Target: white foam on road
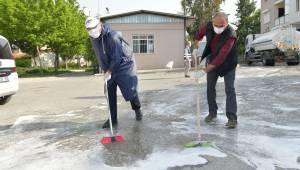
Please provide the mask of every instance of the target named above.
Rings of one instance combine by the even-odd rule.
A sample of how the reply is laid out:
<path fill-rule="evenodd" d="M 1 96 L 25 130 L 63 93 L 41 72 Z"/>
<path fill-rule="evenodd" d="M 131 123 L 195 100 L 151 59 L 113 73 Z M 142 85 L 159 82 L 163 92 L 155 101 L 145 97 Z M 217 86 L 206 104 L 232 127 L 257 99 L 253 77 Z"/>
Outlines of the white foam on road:
<path fill-rule="evenodd" d="M 76 110 L 73 110 L 69 111 L 62 116 L 72 116 L 70 117 L 75 116 L 76 116 L 76 115 L 77 112 L 81 112 L 83 110 L 78 110 L 80 109 Z"/>
<path fill-rule="evenodd" d="M 50 170 L 56 169 L 65 170 L 97 170 L 101 169 L 110 170 L 164 170 L 170 167 L 183 166 L 199 165 L 207 163 L 207 160 L 200 155 L 206 155 L 216 157 L 226 157 L 226 154 L 214 148 L 202 148 L 202 147 L 179 150 L 180 149 L 168 149 L 170 150 L 157 149 L 144 160 L 140 160 L 128 167 L 115 167 L 105 164 L 103 160 L 104 155 L 103 152 L 103 147 L 99 144 L 89 150 L 82 151 L 78 150 L 74 150 L 71 152 L 63 151 L 57 148 L 58 144 L 53 144 L 49 145 L 43 141 L 42 141 L 37 138 L 30 138 L 19 142 L 14 145 L 9 147 L 4 150 L 0 150 L 0 155 L 1 169 L 6 170 L 16 170 L 20 169 L 27 170 L 33 170 L 37 169 Z"/>
<path fill-rule="evenodd" d="M 279 138 L 264 136 L 255 136 L 241 135 L 239 138 L 240 142 L 244 143 L 239 145 L 240 150 L 243 150 L 245 157 L 247 157 L 248 161 L 252 163 L 259 170 L 274 170 L 278 167 L 285 168 L 291 168 L 300 169 L 300 165 L 297 161 L 297 159 L 300 155 L 300 139 L 291 138 Z"/>
<path fill-rule="evenodd" d="M 215 148 L 202 148 L 180 149 L 176 148 L 172 149 L 160 148 L 151 153 L 143 160 L 138 160 L 133 164 L 126 167 L 115 167 L 105 164 L 103 152 L 103 146 L 95 141 L 95 145 L 90 147 L 88 150 L 79 150 L 76 148 L 66 150 L 62 144 L 58 142 L 53 143 L 48 140 L 42 140 L 44 136 L 56 130 L 50 128 L 48 132 L 40 132 L 30 138 L 12 142 L 4 149 L 0 151 L 0 155 L 1 169 L 6 170 L 20 170 L 18 169 L 31 170 L 39 169 L 48 170 L 56 169 L 65 170 L 73 169 L 71 170 L 97 170 L 101 169 L 110 170 L 163 170 L 170 167 L 183 166 L 199 165 L 207 163 L 207 160 L 200 155 L 207 155 L 217 157 L 225 157 L 227 155 Z M 38 116 L 33 115 L 29 116 L 25 116 L 21 117 L 15 122 L 14 126 L 22 125 L 22 127 L 33 122 L 40 122 L 40 120 L 46 118 Z M 68 114 L 74 114 L 79 110 L 75 110 L 67 113 Z"/>
<path fill-rule="evenodd" d="M 287 105 L 281 104 L 273 104 L 273 108 L 279 110 L 281 110 L 285 112 L 297 112 L 299 109 L 300 108 L 290 107 L 285 106 Z"/>
<path fill-rule="evenodd" d="M 294 83 L 290 83 L 290 85 L 300 85 L 300 82 L 292 82 Z"/>
<path fill-rule="evenodd" d="M 40 118 L 40 116 L 34 115 L 29 115 L 27 116 L 22 116 L 18 117 L 16 121 L 14 123 L 12 127 L 13 128 L 17 127 L 18 125 L 31 123 L 34 122 L 39 118 Z"/>
<path fill-rule="evenodd" d="M 225 134 L 220 131 L 213 128 L 211 128 L 205 123 L 204 118 L 209 114 L 205 112 L 202 112 L 200 116 L 201 121 L 200 126 L 201 127 L 198 127 L 196 118 L 196 114 L 188 114 L 181 116 L 180 117 L 180 118 L 185 120 L 186 121 L 176 122 L 171 122 L 171 125 L 167 126 L 171 131 L 171 134 L 174 135 L 182 135 L 189 136 L 200 133 L 202 135 L 206 134 L 213 135 L 217 135 L 221 137 L 227 138 L 226 134 Z M 224 115 L 222 111 L 221 110 L 218 114 L 216 121 L 213 123 L 215 126 L 219 126 L 223 127 L 227 121 L 227 119 L 225 115 Z"/>
<path fill-rule="evenodd" d="M 106 110 L 107 109 L 107 105 L 101 106 L 94 105 L 96 106 L 91 106 L 90 109 L 95 109 L 104 110 L 105 109 Z"/>
<path fill-rule="evenodd" d="M 269 127 L 275 129 L 287 130 L 296 131 L 300 131 L 300 126 L 285 126 L 274 123 L 269 122 L 265 121 L 260 121 L 252 120 L 248 123 L 252 125 L 250 126 L 257 125 L 267 127 Z M 245 121 L 246 124 L 249 121 Z"/>
<path fill-rule="evenodd" d="M 249 165 L 259 170 L 274 170 L 278 167 L 285 168 L 291 168 L 300 169 L 300 163 L 297 162 L 297 160 L 300 155 L 300 138 L 296 138 L 295 136 L 287 137 L 272 137 L 265 135 L 253 135 L 253 133 L 249 133 L 246 131 L 239 130 L 236 134 L 234 143 L 238 146 L 232 154 Z M 172 130 L 172 134 L 181 134 L 190 135 L 197 132 L 197 129 L 195 120 L 196 116 L 186 115 L 179 117 L 186 120 L 182 122 L 174 122 L 168 127 Z M 269 127 L 270 129 L 279 130 L 293 131 L 300 132 L 300 126 L 286 126 L 265 121 L 249 120 L 241 120 L 238 126 L 252 126 L 258 128 Z M 217 135 L 223 138 L 233 138 L 226 133 L 226 129 L 220 131 L 218 128 L 219 122 L 224 123 L 228 120 L 225 115 L 218 115 L 218 120 L 217 120 L 215 128 L 210 126 L 206 124 L 201 125 L 201 130 L 202 134 L 210 134 Z"/>
<path fill-rule="evenodd" d="M 207 163 L 206 159 L 200 156 L 201 155 L 207 155 L 217 157 L 226 157 L 226 154 L 223 153 L 216 149 L 212 148 L 204 148 L 201 147 L 197 148 L 185 149 L 181 151 L 177 150 L 159 151 L 149 155 L 147 159 L 137 162 L 137 167 L 132 167 L 128 169 L 149 170 L 164 170 L 170 167 L 174 167 L 179 166 L 179 167 L 187 165 L 191 166 L 192 165 L 198 165 Z"/>
<path fill-rule="evenodd" d="M 107 106 L 107 104 L 108 103 L 104 102 L 100 104 L 103 105 Z M 117 102 L 117 105 L 121 105 L 122 103 L 121 102 Z"/>
<path fill-rule="evenodd" d="M 146 160 L 138 160 L 135 164 L 128 167 L 115 167 L 107 165 L 103 162 L 102 146 L 95 144 L 95 147 L 85 151 L 76 150 L 69 152 L 62 149 L 56 149 L 61 144 L 53 145 L 48 145 L 42 141 L 32 138 L 14 144 L 4 150 L 0 150 L 0 156 L 1 168 L 6 169 L 50 169 L 72 169 L 77 170 L 87 169 L 96 170 L 100 169 L 111 170 L 139 170 L 166 169 L 169 167 L 204 164 L 208 161 L 200 155 L 208 155 L 218 157 L 227 156 L 218 150 L 213 148 L 194 148 L 181 150 L 177 149 L 157 150 L 147 156 Z M 218 115 L 218 120 L 215 126 L 200 125 L 204 133 L 217 135 L 223 138 L 231 139 L 237 147 L 233 149 L 233 154 L 249 165 L 259 170 L 274 170 L 278 167 L 285 168 L 293 168 L 300 169 L 300 163 L 296 161 L 300 154 L 300 139 L 296 138 L 297 135 L 289 136 L 273 137 L 277 134 L 272 134 L 272 137 L 267 134 L 260 134 L 259 128 L 264 129 L 274 129 L 274 133 L 277 131 L 299 131 L 299 126 L 293 125 L 286 126 L 270 122 L 264 121 L 250 120 L 242 119 L 239 123 L 240 128 L 231 131 L 226 134 L 227 130 L 220 130 L 220 125 L 227 121 L 226 115 Z M 156 114 L 166 116 L 179 116 L 178 109 L 184 106 L 190 106 L 193 101 L 193 97 L 182 92 L 182 97 L 175 95 L 173 103 L 157 103 L 149 104 Z M 172 134 L 189 134 L 197 132 L 195 117 L 191 112 L 180 117 L 186 119 L 182 122 L 173 122 L 167 127 L 172 130 Z M 39 117 L 32 115 L 31 116 L 21 117 L 14 123 L 13 127 L 27 123 L 36 122 Z M 285 111 L 294 111 L 298 108 L 292 108 L 275 105 L 275 108 Z M 276 74 L 273 69 L 271 73 L 258 75 L 255 77 L 260 77 L 271 76 Z M 249 133 L 250 128 L 246 128 L 246 132 L 243 127 L 255 127 L 256 133 Z M 260 108 L 253 108 L 252 112 L 265 112 Z M 105 102 L 102 106 L 96 106 L 95 109 L 103 109 L 107 107 Z M 261 88 L 262 91 L 268 91 L 268 88 Z M 232 137 L 232 134 L 237 136 Z"/>
<path fill-rule="evenodd" d="M 173 135 L 177 135 L 182 134 L 180 135 L 185 135 L 193 133 L 196 133 L 197 132 L 196 129 L 194 129 L 190 127 L 184 122 L 172 122 L 170 123 L 172 124 L 167 127 L 169 128 L 174 131 L 170 133 Z M 179 129 L 181 130 L 178 130 Z"/>

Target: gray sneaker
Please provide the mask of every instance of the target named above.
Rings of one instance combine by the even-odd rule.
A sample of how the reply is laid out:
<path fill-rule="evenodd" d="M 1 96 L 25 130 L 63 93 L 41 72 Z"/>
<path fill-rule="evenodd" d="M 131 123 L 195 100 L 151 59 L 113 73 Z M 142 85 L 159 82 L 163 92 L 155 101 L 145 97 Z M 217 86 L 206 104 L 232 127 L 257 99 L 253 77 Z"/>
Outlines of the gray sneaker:
<path fill-rule="evenodd" d="M 209 115 L 205 117 L 205 122 L 209 123 L 210 122 L 214 121 L 217 116 L 216 114 L 209 113 Z"/>
<path fill-rule="evenodd" d="M 237 120 L 229 119 L 231 120 L 227 120 L 229 121 L 224 125 L 229 129 L 234 129 L 237 125 Z"/>

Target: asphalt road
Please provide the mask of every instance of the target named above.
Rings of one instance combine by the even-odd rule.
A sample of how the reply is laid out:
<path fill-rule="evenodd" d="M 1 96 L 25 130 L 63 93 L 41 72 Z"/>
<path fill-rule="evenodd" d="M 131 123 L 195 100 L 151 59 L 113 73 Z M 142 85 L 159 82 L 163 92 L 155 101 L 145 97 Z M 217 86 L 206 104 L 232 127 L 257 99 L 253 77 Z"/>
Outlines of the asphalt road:
<path fill-rule="evenodd" d="M 120 95 L 118 99 L 119 125 L 115 130 L 124 136 L 126 141 L 122 143 L 104 146 L 99 143 L 99 139 L 108 135 L 109 131 L 101 129 L 102 123 L 106 120 L 107 116 L 102 77 L 84 74 L 80 75 L 67 75 L 59 77 L 20 79 L 20 90 L 8 104 L 0 107 L 0 169 L 135 169 L 196 169 L 211 170 L 215 169 L 232 170 L 242 170 L 261 169 L 265 170 L 280 169 L 300 169 L 299 157 L 300 153 L 300 73 L 300 66 L 288 67 L 284 66 L 270 67 L 253 66 L 253 67 L 238 67 L 236 82 L 239 122 L 238 128 L 230 130 L 223 127 L 226 122 L 225 109 L 225 96 L 223 80 L 219 80 L 217 87 L 219 110 L 217 121 L 211 124 L 207 124 L 201 121 L 201 132 L 204 139 L 214 143 L 215 147 L 186 149 L 182 145 L 195 139 L 198 131 L 196 124 L 196 108 L 197 95 L 200 99 L 201 120 L 207 113 L 207 109 L 205 93 L 205 80 L 201 79 L 198 85 L 193 78 L 188 79 L 183 77 L 183 73 L 176 72 L 168 73 L 160 72 L 139 75 L 139 89 L 145 117 L 142 122 L 136 122 L 129 103 L 125 102 Z"/>

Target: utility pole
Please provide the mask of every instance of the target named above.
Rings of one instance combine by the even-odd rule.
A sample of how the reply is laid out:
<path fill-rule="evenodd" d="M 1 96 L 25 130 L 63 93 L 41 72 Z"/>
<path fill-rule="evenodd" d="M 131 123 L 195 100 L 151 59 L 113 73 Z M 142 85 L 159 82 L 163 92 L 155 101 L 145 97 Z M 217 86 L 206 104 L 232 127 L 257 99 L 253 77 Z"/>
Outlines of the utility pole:
<path fill-rule="evenodd" d="M 97 10 L 97 17 L 99 20 L 101 15 L 100 12 L 100 0 L 96 0 L 98 1 Z"/>

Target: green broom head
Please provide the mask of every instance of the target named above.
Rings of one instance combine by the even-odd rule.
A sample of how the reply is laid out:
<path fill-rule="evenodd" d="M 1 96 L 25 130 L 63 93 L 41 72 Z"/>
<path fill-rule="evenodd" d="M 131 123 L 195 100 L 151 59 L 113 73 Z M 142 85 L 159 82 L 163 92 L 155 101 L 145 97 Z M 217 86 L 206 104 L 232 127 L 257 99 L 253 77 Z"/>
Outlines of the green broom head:
<path fill-rule="evenodd" d="M 187 148 L 200 147 L 212 147 L 213 145 L 213 143 L 206 141 L 194 141 L 187 143 L 183 146 Z"/>

